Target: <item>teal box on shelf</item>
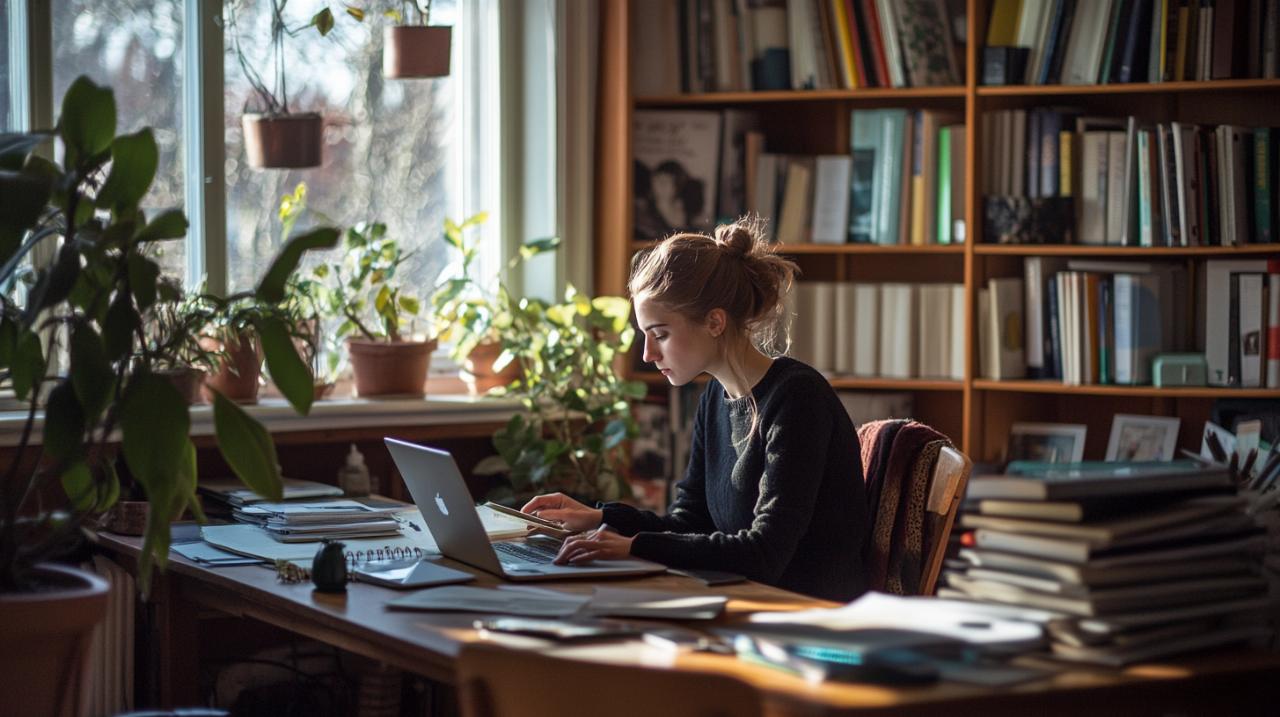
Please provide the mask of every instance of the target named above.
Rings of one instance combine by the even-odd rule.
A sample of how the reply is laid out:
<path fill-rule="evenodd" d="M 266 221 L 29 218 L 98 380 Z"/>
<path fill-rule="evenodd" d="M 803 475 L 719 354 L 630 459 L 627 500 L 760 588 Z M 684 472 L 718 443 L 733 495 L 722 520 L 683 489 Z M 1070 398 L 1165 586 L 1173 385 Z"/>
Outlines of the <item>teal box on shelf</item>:
<path fill-rule="evenodd" d="M 1154 385 L 1158 387 L 1183 386 L 1207 386 L 1207 363 L 1204 355 L 1197 353 L 1167 353 L 1156 356 L 1153 362 L 1152 372 Z"/>

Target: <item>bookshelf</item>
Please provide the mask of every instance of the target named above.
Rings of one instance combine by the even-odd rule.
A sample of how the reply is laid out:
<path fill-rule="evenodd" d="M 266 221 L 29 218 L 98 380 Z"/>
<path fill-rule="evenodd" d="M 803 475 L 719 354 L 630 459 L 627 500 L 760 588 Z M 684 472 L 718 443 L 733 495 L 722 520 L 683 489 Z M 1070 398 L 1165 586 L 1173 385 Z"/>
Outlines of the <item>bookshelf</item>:
<path fill-rule="evenodd" d="M 992 278 L 1021 277 L 1026 256 L 1132 260 L 1157 259 L 1182 265 L 1192 279 L 1207 259 L 1280 259 L 1280 244 L 1231 246 L 1145 247 L 1079 245 L 1011 245 L 983 243 L 981 118 L 985 112 L 1068 104 L 1091 114 L 1140 117 L 1146 121 L 1280 127 L 1280 79 L 1251 79 L 1091 85 L 981 86 L 981 42 L 964 45 L 963 86 L 736 92 L 632 96 L 628 1 L 612 0 L 603 7 L 599 147 L 597 158 L 595 279 L 597 292 L 623 293 L 631 255 L 652 243 L 633 240 L 631 120 L 634 110 L 747 108 L 758 111 L 767 137 L 785 137 L 783 151 L 814 153 L 849 153 L 851 110 L 897 108 L 945 110 L 964 114 L 964 215 L 968 238 L 963 244 L 910 246 L 796 244 L 779 247 L 800 264 L 805 280 L 846 282 L 863 279 L 964 284 L 964 377 L 959 380 L 856 378 L 833 375 L 832 386 L 845 391 L 912 391 L 918 417 L 948 434 L 975 460 L 998 460 L 1002 455 L 1011 423 L 1023 421 L 1087 424 L 1086 458 L 1102 458 L 1113 414 L 1118 412 L 1182 417 L 1179 446 L 1198 445 L 1200 429 L 1217 398 L 1280 399 L 1280 389 L 1106 385 L 1068 385 L 1056 380 L 994 380 L 982 377 L 978 361 L 977 293 Z M 967 38 L 985 38 L 990 2 L 969 0 L 966 4 Z M 638 374 L 656 388 L 665 383 L 660 376 Z"/>

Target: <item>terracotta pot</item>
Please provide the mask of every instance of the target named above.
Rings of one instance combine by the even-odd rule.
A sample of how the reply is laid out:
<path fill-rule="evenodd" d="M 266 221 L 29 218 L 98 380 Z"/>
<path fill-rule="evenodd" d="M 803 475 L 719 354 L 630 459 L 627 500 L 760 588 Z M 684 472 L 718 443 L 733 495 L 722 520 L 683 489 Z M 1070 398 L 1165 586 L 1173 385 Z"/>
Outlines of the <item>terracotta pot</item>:
<path fill-rule="evenodd" d="M 499 372 L 493 371 L 493 365 L 502 352 L 502 344 L 495 342 L 481 342 L 466 357 L 460 375 L 472 396 L 485 393 L 494 388 L 506 386 L 521 376 L 519 361 L 512 361 Z"/>
<path fill-rule="evenodd" d="M 363 397 L 397 395 L 422 396 L 431 353 L 436 349 L 437 341 L 415 342 L 411 341 L 393 342 L 350 339 L 346 342 L 350 356 L 357 395 Z"/>
<path fill-rule="evenodd" d="M 241 116 L 245 150 L 249 165 L 256 168 L 298 168 L 319 167 L 322 162 L 322 145 L 323 119 L 318 113 L 305 113 L 272 117 L 259 114 L 248 113 Z"/>
<path fill-rule="evenodd" d="M 189 405 L 202 402 L 202 390 L 206 374 L 202 369 L 188 367 L 157 372 L 168 379 L 183 396 Z"/>
<path fill-rule="evenodd" d="M 449 75 L 451 50 L 451 26 L 389 26 L 384 29 L 383 70 L 385 77 L 395 79 L 442 77 Z"/>
<path fill-rule="evenodd" d="M 141 536 L 145 534 L 146 523 L 149 515 L 150 503 L 144 500 L 121 500 L 114 504 L 107 513 L 102 524 L 106 530 L 123 535 Z"/>
<path fill-rule="evenodd" d="M 0 715 L 52 715 L 70 717 L 81 714 L 87 690 L 89 651 L 94 630 L 106 613 L 109 585 L 105 580 L 91 573 L 60 565 L 41 564 L 36 571 L 49 588 L 37 592 L 21 593 L 0 593 Z"/>
<path fill-rule="evenodd" d="M 335 387 L 335 382 L 327 382 L 313 384 L 313 399 L 317 401 L 324 399 L 331 395 Z"/>
<path fill-rule="evenodd" d="M 239 403 L 257 403 L 258 397 L 262 358 L 261 348 L 256 336 L 247 337 L 241 336 L 228 341 L 225 346 L 221 340 L 213 337 L 201 337 L 200 344 L 206 351 L 225 351 L 229 358 L 229 363 L 224 365 L 215 373 L 206 377 L 203 392 L 206 400 L 212 403 L 213 396 L 209 389 L 215 389 L 228 398 Z"/>

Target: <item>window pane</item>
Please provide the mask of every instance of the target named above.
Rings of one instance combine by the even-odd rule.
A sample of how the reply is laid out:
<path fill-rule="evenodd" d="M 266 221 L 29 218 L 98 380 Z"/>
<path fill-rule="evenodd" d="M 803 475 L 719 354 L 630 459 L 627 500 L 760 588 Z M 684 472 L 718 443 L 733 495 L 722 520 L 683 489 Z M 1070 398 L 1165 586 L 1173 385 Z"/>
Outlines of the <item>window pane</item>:
<path fill-rule="evenodd" d="M 241 111 L 261 108 L 234 54 L 234 38 L 238 36 L 250 68 L 271 68 L 267 45 L 270 25 L 267 3 L 228 2 L 228 7 L 235 11 L 239 34 L 228 27 L 225 72 L 228 284 L 231 291 L 251 288 L 282 242 L 276 212 L 280 197 L 304 181 L 308 186 L 308 206 L 312 213 L 298 228 L 326 219 L 343 227 L 362 221 L 381 220 L 409 253 L 406 282 L 424 298 L 450 255 L 440 238 L 443 220 L 457 203 L 455 173 L 458 169 L 457 92 L 469 69 L 457 46 L 463 32 L 456 0 L 437 0 L 432 3 L 432 24 L 453 25 L 453 62 L 449 78 L 385 81 L 381 71 L 384 18 L 371 11 L 362 24 L 340 12 L 335 29 L 323 39 L 312 28 L 284 41 L 289 109 L 293 112 L 319 112 L 324 118 L 322 166 L 306 170 L 251 169 L 246 164 L 241 126 Z M 287 6 L 288 26 L 304 25 L 326 3 L 318 0 L 296 0 Z M 272 80 L 270 71 L 262 73 L 269 87 Z"/>
<path fill-rule="evenodd" d="M 142 202 L 149 217 L 166 208 L 184 208 L 182 87 L 184 82 L 182 17 L 182 0 L 54 0 L 52 7 L 53 65 L 53 90 L 58 113 L 62 96 L 77 76 L 86 75 L 96 83 L 113 87 L 117 112 L 117 133 L 132 133 L 145 126 L 152 127 L 160 155 L 156 177 L 149 195 Z M 185 247 L 183 242 L 163 242 L 161 262 L 166 274 L 181 278 L 185 271 Z"/>
<path fill-rule="evenodd" d="M 9 14 L 8 0 L 0 0 L 0 37 L 3 41 L 0 45 L 4 50 L 0 52 L 0 130 L 10 131 L 16 128 L 16 121 L 12 115 L 11 86 L 11 69 L 9 51 L 13 46 L 12 40 L 9 36 Z"/>

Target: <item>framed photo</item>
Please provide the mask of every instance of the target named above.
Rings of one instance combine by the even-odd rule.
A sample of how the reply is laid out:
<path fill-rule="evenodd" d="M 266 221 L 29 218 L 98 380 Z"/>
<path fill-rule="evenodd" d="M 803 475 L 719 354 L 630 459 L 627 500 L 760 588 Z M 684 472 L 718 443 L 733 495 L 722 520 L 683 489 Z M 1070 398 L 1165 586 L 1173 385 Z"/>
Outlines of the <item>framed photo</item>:
<path fill-rule="evenodd" d="M 1008 460 L 1030 460 L 1056 463 L 1079 462 L 1083 460 L 1083 455 L 1087 426 L 1080 424 L 1030 423 L 1016 423 L 1011 426 L 1008 450 Z"/>
<path fill-rule="evenodd" d="M 1180 417 L 1164 417 L 1124 414 L 1116 414 L 1113 419 L 1106 456 L 1106 461 L 1169 461 L 1173 459 L 1180 425 Z"/>

